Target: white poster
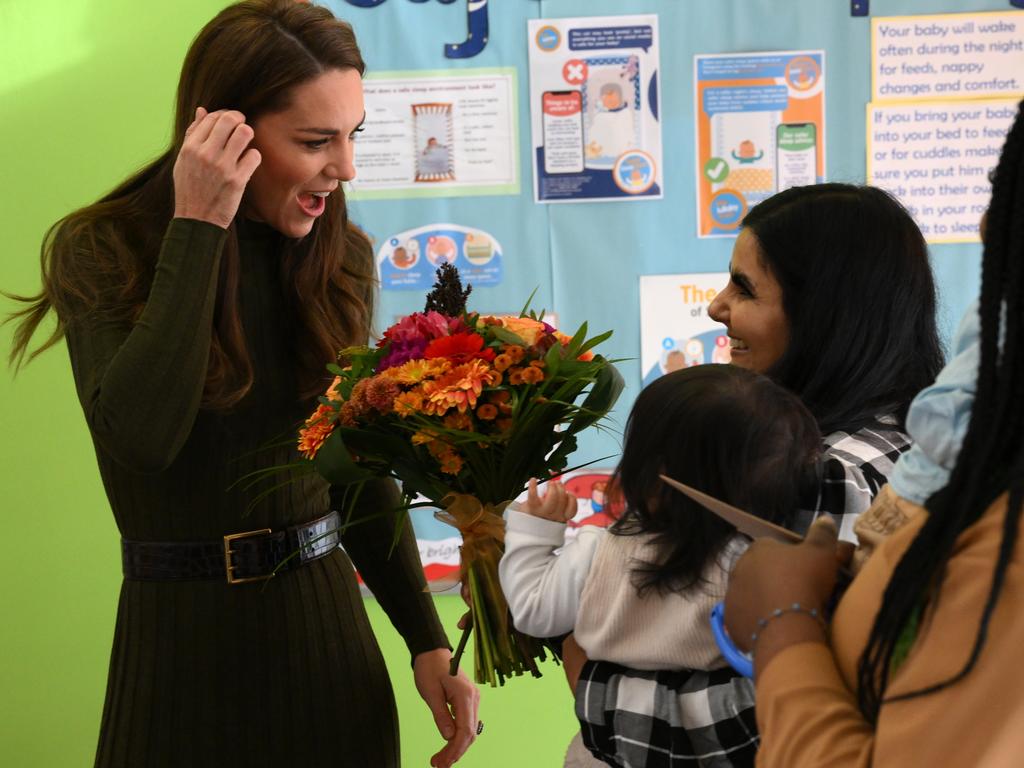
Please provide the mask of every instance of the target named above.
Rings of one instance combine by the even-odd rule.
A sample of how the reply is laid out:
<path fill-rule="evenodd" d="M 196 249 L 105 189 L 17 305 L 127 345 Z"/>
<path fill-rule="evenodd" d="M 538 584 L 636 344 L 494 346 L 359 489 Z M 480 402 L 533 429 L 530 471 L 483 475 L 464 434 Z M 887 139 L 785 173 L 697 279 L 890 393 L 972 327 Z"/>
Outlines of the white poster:
<path fill-rule="evenodd" d="M 986 98 L 1024 94 L 1024 12 L 1001 12 L 948 14 L 895 17 L 877 17 L 872 19 L 872 66 L 873 100 L 920 100 L 960 98 Z"/>
<path fill-rule="evenodd" d="M 384 73 L 368 75 L 364 83 L 366 110 L 365 129 L 356 142 L 355 161 L 359 176 L 351 183 L 354 199 L 429 197 L 519 193 L 516 88 L 516 76 L 513 67 L 433 73 Z"/>
<path fill-rule="evenodd" d="M 691 273 L 683 274 L 640 276 L 641 337 L 641 369 L 644 386 L 666 373 L 682 368 L 708 363 L 729 363 L 731 359 L 729 340 L 723 325 L 711 319 L 708 313 L 708 306 L 729 281 L 729 273 Z"/>
<path fill-rule="evenodd" d="M 1017 100 L 1002 99 L 902 104 L 868 104 L 868 183 L 885 189 L 898 198 L 910 211 L 928 242 L 979 242 L 979 218 L 986 210 L 991 192 L 988 173 L 997 164 L 1006 135 L 1017 111 Z"/>
<path fill-rule="evenodd" d="M 658 18 L 654 15 L 530 20 L 528 24 L 530 80 L 530 104 L 535 192 L 536 202 L 579 202 L 661 198 L 663 189 L 661 131 L 659 119 L 658 60 Z"/>

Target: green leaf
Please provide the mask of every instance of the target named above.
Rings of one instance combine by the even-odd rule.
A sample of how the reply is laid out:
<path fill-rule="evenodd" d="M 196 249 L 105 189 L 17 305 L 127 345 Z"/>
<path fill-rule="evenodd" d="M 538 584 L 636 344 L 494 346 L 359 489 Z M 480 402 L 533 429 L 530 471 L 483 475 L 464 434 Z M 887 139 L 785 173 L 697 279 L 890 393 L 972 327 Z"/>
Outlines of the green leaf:
<path fill-rule="evenodd" d="M 591 349 L 605 341 L 613 335 L 613 331 L 609 330 L 584 342 L 576 354 L 577 357 L 584 354 Z"/>
<path fill-rule="evenodd" d="M 520 317 L 526 317 L 531 303 L 536 294 L 539 289 L 539 286 L 536 286 L 527 299 L 522 309 L 519 314 Z"/>
<path fill-rule="evenodd" d="M 490 332 L 498 339 L 504 343 L 526 347 L 528 346 L 525 340 L 518 335 L 508 330 L 502 326 L 496 325 L 488 326 Z"/>
<path fill-rule="evenodd" d="M 570 423 L 567 428 L 568 434 L 575 434 L 592 425 L 605 416 L 615 404 L 624 387 L 624 382 L 620 373 L 611 363 L 603 360 L 604 364 L 598 372 L 590 392 L 580 407 L 580 412 Z"/>
<path fill-rule="evenodd" d="M 375 477 L 376 473 L 359 466 L 352 458 L 339 430 L 335 430 L 325 441 L 313 461 L 318 473 L 331 483 L 337 485 L 346 485 L 363 481 Z"/>

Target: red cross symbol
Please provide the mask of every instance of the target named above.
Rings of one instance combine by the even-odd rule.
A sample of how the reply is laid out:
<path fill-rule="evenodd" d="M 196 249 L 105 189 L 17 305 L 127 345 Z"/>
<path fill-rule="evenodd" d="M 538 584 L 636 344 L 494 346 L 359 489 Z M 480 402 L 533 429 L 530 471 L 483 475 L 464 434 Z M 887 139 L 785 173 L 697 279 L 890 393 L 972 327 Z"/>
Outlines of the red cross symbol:
<path fill-rule="evenodd" d="M 571 85 L 575 85 L 582 84 L 588 78 L 588 66 L 585 61 L 577 59 L 571 59 L 564 64 L 562 72 L 564 80 Z"/>

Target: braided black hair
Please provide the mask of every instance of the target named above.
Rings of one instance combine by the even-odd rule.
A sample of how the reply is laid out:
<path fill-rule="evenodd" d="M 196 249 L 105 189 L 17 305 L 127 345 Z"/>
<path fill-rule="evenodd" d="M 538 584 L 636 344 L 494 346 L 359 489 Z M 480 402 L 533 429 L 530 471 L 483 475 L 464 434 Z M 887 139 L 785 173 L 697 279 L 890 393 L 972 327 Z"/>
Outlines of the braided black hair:
<path fill-rule="evenodd" d="M 1022 323 L 1024 316 L 1024 102 L 1020 104 L 1018 114 L 1008 134 L 995 174 L 985 230 L 980 307 L 980 361 L 976 392 L 970 422 L 960 453 L 947 485 L 924 503 L 930 515 L 892 574 L 858 668 L 858 704 L 867 721 L 875 723 L 883 703 L 926 695 L 955 684 L 971 672 L 984 646 L 990 620 L 999 597 L 1018 536 L 1024 491 L 1024 397 L 1024 341 Z M 971 654 L 958 674 L 922 689 L 885 699 L 894 650 L 909 621 L 935 600 L 941 588 L 944 571 L 959 535 L 976 522 L 999 496 L 1008 491 L 1009 496 L 998 557 Z"/>

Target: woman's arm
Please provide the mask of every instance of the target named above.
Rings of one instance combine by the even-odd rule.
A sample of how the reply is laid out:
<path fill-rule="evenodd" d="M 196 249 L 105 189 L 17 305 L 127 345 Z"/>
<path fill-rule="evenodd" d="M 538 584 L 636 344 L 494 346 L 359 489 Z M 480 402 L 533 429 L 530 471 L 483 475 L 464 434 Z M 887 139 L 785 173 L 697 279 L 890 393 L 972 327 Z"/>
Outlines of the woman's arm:
<path fill-rule="evenodd" d="M 193 220 L 173 219 L 165 234 L 148 300 L 138 321 L 133 326 L 89 315 L 69 321 L 66 336 L 76 387 L 90 429 L 98 444 L 118 462 L 137 472 L 163 471 L 174 460 L 191 431 L 199 407 L 206 375 L 219 265 L 226 232 L 215 225 Z"/>
<path fill-rule="evenodd" d="M 404 640 L 412 657 L 425 651 L 450 647 L 447 636 L 437 615 L 432 596 L 427 587 L 412 525 L 406 513 L 396 511 L 402 503 L 397 484 L 387 478 L 367 482 L 360 493 L 348 525 L 340 533 L 342 544 L 366 584 Z M 346 512 L 341 489 L 331 488 L 332 508 L 337 509 L 345 520 Z M 401 526 L 396 543 L 394 537 Z"/>

